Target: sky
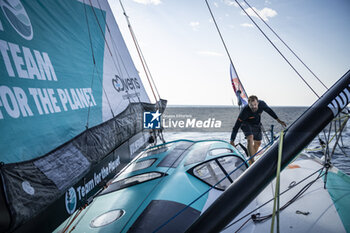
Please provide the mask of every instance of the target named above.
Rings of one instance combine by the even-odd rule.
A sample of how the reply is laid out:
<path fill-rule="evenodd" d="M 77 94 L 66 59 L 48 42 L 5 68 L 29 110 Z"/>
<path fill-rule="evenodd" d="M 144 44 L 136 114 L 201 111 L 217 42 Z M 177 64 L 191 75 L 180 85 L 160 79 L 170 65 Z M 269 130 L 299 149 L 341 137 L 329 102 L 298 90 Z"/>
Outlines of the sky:
<path fill-rule="evenodd" d="M 238 105 L 231 84 L 229 70 L 230 62 L 204 0 L 122 0 L 125 9 L 161 97 L 168 100 L 168 105 Z M 329 88 L 350 69 L 350 0 L 246 0 L 250 5 L 256 9 L 262 17 L 326 85 Z M 207 0 L 220 29 L 239 77 L 248 95 L 255 95 L 272 106 L 308 106 L 315 102 L 318 98 L 283 59 L 233 0 Z M 145 76 L 118 0 L 108 0 L 122 34 L 152 102 L 154 99 Z M 257 17 L 252 17 L 310 85 L 320 97 L 326 90 L 291 54 Z M 243 1 L 239 1 L 249 14 L 253 12 Z"/>

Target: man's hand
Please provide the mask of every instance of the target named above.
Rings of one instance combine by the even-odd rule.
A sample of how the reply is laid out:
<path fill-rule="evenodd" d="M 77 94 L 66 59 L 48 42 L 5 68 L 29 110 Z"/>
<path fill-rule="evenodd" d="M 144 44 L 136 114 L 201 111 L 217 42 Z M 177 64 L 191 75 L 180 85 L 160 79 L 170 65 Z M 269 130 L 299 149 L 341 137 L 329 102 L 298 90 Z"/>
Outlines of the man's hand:
<path fill-rule="evenodd" d="M 281 119 L 277 119 L 278 123 L 280 123 L 282 126 L 287 127 L 286 123 L 285 122 L 280 120 Z"/>
<path fill-rule="evenodd" d="M 236 144 L 235 146 L 234 141 L 230 141 L 230 144 L 235 147 L 236 147 Z"/>

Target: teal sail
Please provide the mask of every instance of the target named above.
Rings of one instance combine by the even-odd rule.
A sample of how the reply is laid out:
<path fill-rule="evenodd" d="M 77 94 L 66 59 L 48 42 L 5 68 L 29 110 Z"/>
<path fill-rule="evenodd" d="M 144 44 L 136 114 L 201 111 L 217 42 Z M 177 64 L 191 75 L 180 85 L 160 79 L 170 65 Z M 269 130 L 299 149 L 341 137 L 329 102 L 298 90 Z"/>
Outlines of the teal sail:
<path fill-rule="evenodd" d="M 0 232 L 7 229 L 14 230 L 30 223 L 32 219 L 50 215 L 49 210 L 61 214 L 55 220 L 62 221 L 82 205 L 111 177 L 127 163 L 138 149 L 147 142 L 147 134 L 142 132 L 142 112 L 156 109 L 150 101 L 123 39 L 107 1 L 96 0 L 88 1 L 69 0 L 53 1 L 5 0 L 0 2 L 0 127 L 2 133 L 0 147 L 1 188 L 0 211 L 5 220 L 0 227 Z"/>

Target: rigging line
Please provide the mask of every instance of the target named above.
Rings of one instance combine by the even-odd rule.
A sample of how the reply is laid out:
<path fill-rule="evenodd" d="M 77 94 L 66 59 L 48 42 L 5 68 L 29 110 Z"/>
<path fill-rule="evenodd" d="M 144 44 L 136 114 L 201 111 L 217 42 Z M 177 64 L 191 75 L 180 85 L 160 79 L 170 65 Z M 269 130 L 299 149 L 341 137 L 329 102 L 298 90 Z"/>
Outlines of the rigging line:
<path fill-rule="evenodd" d="M 102 35 L 106 44 L 115 67 L 118 71 L 118 66 L 121 74 L 122 74 L 122 72 L 118 61 L 117 63 L 117 65 L 109 46 L 109 45 L 104 34 L 100 23 L 94 8 L 92 5 L 92 4 L 91 0 L 89 0 L 90 2 L 90 6 L 93 12 L 97 23 L 100 29 Z M 109 106 L 111 110 L 112 114 L 113 118 L 114 116 L 114 114 L 109 100 L 106 92 L 105 89 L 103 89 Z M 123 63 L 124 67 L 129 78 L 130 78 L 130 76 L 124 64 L 125 63 Z M 118 49 L 116 53 L 114 49 L 114 51 L 115 53 L 120 56 L 121 61 L 124 62 L 123 61 L 121 58 L 121 56 L 118 51 Z M 134 90 L 135 94 L 137 97 L 139 102 L 141 102 L 136 92 L 136 90 Z M 109 33 L 109 28 L 105 18 L 105 23 Z M 114 41 L 111 36 L 111 34 L 110 33 L 111 40 L 113 43 Z M 128 97 L 129 103 L 131 103 L 130 98 L 129 96 Z M 101 10 L 101 6 L 97 0 L 100 8 Z M 120 101 L 118 105 L 119 106 L 122 101 Z M 129 95 L 130 95 L 127 91 L 126 91 L 128 96 Z M 102 84 L 102 81 L 100 77 L 99 77 L 101 82 Z M 101 13 L 103 17 L 102 10 L 101 12 Z M 118 60 L 118 56 L 117 59 Z M 117 107 L 116 109 L 118 109 Z"/>
<path fill-rule="evenodd" d="M 288 207 L 292 204 L 299 198 L 301 198 L 304 193 L 321 177 L 324 175 L 320 176 L 319 176 L 314 180 L 308 183 L 293 197 L 280 208 L 279 211 L 282 211 Z M 262 222 L 267 220 L 267 219 L 271 218 L 273 214 L 266 215 L 266 216 L 259 217 L 257 216 L 261 214 L 256 214 L 254 217 L 253 221 L 259 223 L 257 222 Z"/>
<path fill-rule="evenodd" d="M 81 210 L 85 212 L 81 215 L 80 216 L 76 222 L 72 227 L 72 229 L 68 232 L 71 233 L 74 229 L 75 231 L 75 229 L 88 212 L 88 211 L 92 205 L 90 204 L 86 204 L 83 209 L 84 210 Z"/>
<path fill-rule="evenodd" d="M 158 96 L 158 99 L 161 99 L 158 89 L 153 78 L 153 75 L 151 73 L 147 63 L 140 46 L 138 42 L 135 34 L 133 29 L 130 24 L 130 29 L 132 32 L 132 33 L 135 38 L 136 46 L 137 46 L 139 50 L 143 60 L 145 64 L 145 66 L 147 70 L 154 87 L 156 92 Z M 128 17 L 127 15 L 126 17 Z"/>
<path fill-rule="evenodd" d="M 91 0 L 89 0 L 90 4 L 90 6 L 95 17 L 97 23 L 99 27 L 102 37 L 103 37 L 109 52 L 115 67 L 117 68 L 116 62 L 111 51 L 105 35 L 102 28 L 99 20 L 95 11 L 94 6 L 93 8 Z M 130 78 L 130 75 L 129 75 L 125 66 L 123 62 L 123 59 L 121 59 L 122 62 L 127 73 L 129 78 Z M 119 56 L 121 57 L 121 56 L 118 51 L 117 49 L 117 51 Z M 134 90 L 135 92 L 136 94 L 136 90 Z M 130 99 L 128 99 L 129 101 L 130 103 Z M 138 98 L 137 94 L 136 95 Z M 128 98 L 130 98 L 129 96 Z"/>
<path fill-rule="evenodd" d="M 94 74 L 96 66 L 95 55 L 94 57 L 94 52 L 92 44 L 91 32 L 90 31 L 89 23 L 87 15 L 86 8 L 85 0 L 83 0 L 84 8 L 85 17 L 88 31 L 90 45 L 91 53 L 92 53 L 93 65 L 94 65 L 92 78 L 91 85 L 91 89 L 92 91 L 92 87 L 94 78 Z M 88 126 L 90 114 L 90 110 L 91 98 L 90 99 L 88 110 L 87 116 L 86 129 L 88 129 Z"/>
<path fill-rule="evenodd" d="M 92 41 L 90 29 L 89 24 L 86 8 L 85 0 L 83 0 L 85 16 L 87 24 L 88 32 L 89 36 L 89 40 L 91 48 L 91 51 L 93 56 L 94 66 L 96 66 L 96 64 L 94 56 L 94 50 L 92 45 Z M 103 83 L 100 77 L 100 75 L 98 71 L 98 69 L 96 69 L 97 75 L 101 82 L 102 88 L 106 97 L 109 107 L 113 117 L 114 117 L 113 109 L 112 108 L 106 92 L 104 86 L 103 88 Z M 91 8 L 92 8 L 91 1 L 92 0 L 89 0 Z M 95 15 L 96 17 L 96 14 Z"/>
<path fill-rule="evenodd" d="M 121 0 L 119 1 L 123 10 L 125 17 L 127 21 L 129 30 L 131 34 L 133 40 L 138 54 L 146 76 L 148 81 L 151 88 L 151 90 L 157 104 L 157 99 L 152 85 L 150 79 L 146 70 L 146 68 L 145 61 L 143 61 L 140 49 L 138 46 L 138 45 L 135 34 L 134 34 L 130 23 L 127 15 L 126 14 L 125 10 L 121 1 Z M 159 96 L 159 93 L 158 94 Z"/>
<path fill-rule="evenodd" d="M 102 35 L 107 46 L 108 50 L 112 57 L 112 53 L 110 49 L 109 44 L 108 44 L 106 39 L 102 28 L 100 24 L 97 16 L 93 6 L 92 7 L 92 3 L 91 0 L 89 0 L 90 4 L 90 6 L 93 12 L 96 19 L 96 23 L 97 22 Z"/>
<path fill-rule="evenodd" d="M 277 226 L 277 232 L 279 233 L 280 231 L 279 219 L 280 205 L 280 176 L 281 164 L 282 156 L 284 131 L 282 130 L 280 134 L 280 137 L 278 149 L 278 157 L 277 166 L 276 177 L 275 194 L 273 207 L 273 211 L 271 224 L 271 228 L 270 232 L 272 233 L 274 232 L 274 228 L 275 216 L 276 214 Z"/>
<path fill-rule="evenodd" d="M 250 4 L 245 0 L 243 0 L 253 11 L 260 19 L 274 34 L 287 48 L 304 66 L 323 86 L 327 91 L 328 89 L 328 88 L 320 79 L 303 61 L 300 58 L 285 42 L 269 25 L 266 21 L 262 19 L 262 18 L 254 8 L 250 6 Z"/>
<path fill-rule="evenodd" d="M 130 33 L 133 39 L 134 39 L 134 43 L 137 50 L 140 51 L 141 56 L 140 57 L 141 62 L 143 61 L 145 65 L 146 69 L 146 70 L 144 69 L 146 75 L 147 75 L 147 71 L 149 75 L 154 87 L 159 99 L 161 99 L 158 89 L 151 73 L 147 63 L 140 46 L 137 39 L 136 34 L 135 34 L 128 16 L 124 7 L 121 0 L 119 0 L 121 6 L 123 10 L 123 13 L 126 19 Z M 151 83 L 150 84 L 151 86 Z"/>
<path fill-rule="evenodd" d="M 227 47 L 220 30 L 214 16 L 212 11 L 209 5 L 207 0 L 205 0 L 207 6 L 212 18 L 218 33 L 220 37 L 224 47 L 227 55 L 230 61 L 230 62 L 240 84 L 240 86 L 247 97 L 248 97 L 248 95 L 240 79 L 239 78 L 238 74 L 233 63 L 232 59 Z M 268 142 L 269 140 L 266 134 L 262 134 L 267 138 Z M 241 106 L 239 106 L 239 110 L 241 110 Z"/>
<path fill-rule="evenodd" d="M 319 99 L 320 97 L 316 92 L 308 83 L 296 69 L 282 53 L 270 39 L 262 30 L 257 24 L 246 11 L 238 1 L 239 0 L 235 0 L 235 1 L 245 13 L 247 16 L 254 24 L 264 36 L 282 57 L 295 72 L 309 88 Z"/>
<path fill-rule="evenodd" d="M 108 32 L 110 39 L 112 43 L 113 52 L 117 55 L 116 58 L 117 62 L 116 62 L 118 66 L 116 66 L 113 55 L 111 54 L 110 54 L 114 62 L 114 64 L 117 70 L 121 76 L 123 76 L 122 69 L 121 69 L 119 60 L 122 62 L 124 68 L 128 78 L 131 78 L 131 76 L 126 68 L 126 67 L 121 56 L 117 47 L 114 40 L 113 40 L 110 29 L 108 25 L 106 17 L 105 18 L 102 11 L 100 11 Z M 136 89 L 134 89 L 135 95 L 137 98 L 139 103 L 141 103 L 141 101 L 138 95 L 137 94 Z M 102 9 L 100 4 L 99 1 L 97 1 L 100 9 Z M 122 101 L 123 100 L 121 100 L 118 105 L 117 109 Z M 98 21 L 98 19 L 96 16 L 96 20 Z M 131 102 L 130 100 L 129 98 L 129 102 Z M 118 57 L 119 55 L 119 58 Z"/>
<path fill-rule="evenodd" d="M 340 148 L 340 145 L 338 145 L 339 140 L 341 137 L 342 132 L 344 129 L 347 122 L 349 118 L 345 119 L 343 123 L 340 125 L 339 134 L 338 134 L 336 130 L 335 135 L 337 135 L 336 137 L 336 141 L 331 154 L 331 158 L 334 154 L 335 150 L 337 146 L 337 144 Z"/>
<path fill-rule="evenodd" d="M 106 91 L 104 87 L 103 86 L 103 81 L 100 76 L 100 74 L 97 68 L 96 70 L 97 76 L 99 79 L 101 83 L 104 94 L 106 97 L 107 102 L 110 110 L 113 117 L 115 117 L 111 104 Z"/>
<path fill-rule="evenodd" d="M 248 216 L 266 205 L 275 199 L 273 198 L 271 198 L 271 199 L 267 201 L 261 205 L 251 211 L 245 215 L 241 217 L 241 218 L 230 224 L 225 227 L 224 230 L 232 226 Z M 321 173 L 324 168 L 325 167 L 323 167 L 319 169 L 306 177 L 300 181 L 296 183 L 292 186 L 289 187 L 280 194 L 281 195 L 282 195 L 300 184 L 309 178 L 314 175 L 318 172 L 320 172 Z M 319 175 L 316 179 L 316 180 L 323 176 L 321 176 Z"/>
<path fill-rule="evenodd" d="M 232 59 L 228 50 L 225 42 L 222 36 L 221 31 L 220 31 L 214 16 L 209 5 L 207 0 L 205 0 L 207 6 L 212 18 L 217 30 L 223 44 L 227 55 L 228 55 L 228 57 L 233 68 L 237 75 L 237 78 L 241 84 L 241 86 L 244 92 L 247 94 L 247 92 L 246 92 L 242 83 L 239 78 L 238 73 L 236 71 L 235 67 L 234 67 Z"/>
<path fill-rule="evenodd" d="M 253 157 L 257 155 L 267 147 L 271 144 L 268 144 L 265 146 L 249 158 L 248 159 L 244 159 L 244 162 L 243 162 L 237 167 L 236 168 L 221 179 L 215 184 L 214 185 L 210 185 L 210 188 L 201 194 L 196 198 L 175 214 L 166 221 L 156 229 L 152 232 L 154 233 L 157 232 L 174 219 L 181 214 L 188 208 L 193 204 L 203 197 L 206 194 L 215 187 L 230 176 L 241 167 L 245 164 L 248 164 L 248 161 L 252 159 Z"/>
<path fill-rule="evenodd" d="M 251 220 L 251 218 L 249 218 L 245 221 L 247 222 L 245 222 L 240 226 L 238 230 L 235 231 L 235 233 L 237 233 Z"/>
<path fill-rule="evenodd" d="M 90 112 L 92 101 L 91 97 L 90 100 L 88 104 L 89 104 L 88 109 L 88 114 L 87 118 L 86 129 L 90 128 L 89 127 L 89 122 Z M 91 86 L 90 87 L 92 91 L 94 77 L 95 73 L 96 66 L 94 66 L 92 78 L 91 82 Z"/>
<path fill-rule="evenodd" d="M 326 185 L 327 181 L 328 170 L 330 167 L 330 159 L 331 161 L 330 152 L 329 143 L 326 144 L 325 156 L 324 167 L 326 168 L 324 182 L 324 189 L 326 189 Z M 329 141 L 333 121 L 331 121 L 330 125 L 329 123 L 329 128 L 327 142 Z"/>
<path fill-rule="evenodd" d="M 343 137 L 341 133 L 340 135 L 341 139 L 340 137 L 341 147 L 344 147 Z M 341 120 L 339 117 L 338 123 L 339 121 L 339 125 L 341 128 Z M 340 148 L 340 143 L 339 146 Z M 341 114 L 341 113 L 340 112 L 340 114 Z"/>
<path fill-rule="evenodd" d="M 148 67 L 148 65 L 142 51 L 135 34 L 133 29 L 129 20 L 129 16 L 127 15 L 124 7 L 121 0 L 119 0 L 121 6 L 128 25 L 129 30 L 134 42 L 136 48 L 139 53 L 139 56 L 142 63 L 142 65 L 144 61 L 145 66 L 143 67 L 146 75 L 149 74 L 159 99 L 161 99 L 157 87 L 155 83 L 152 75 Z M 150 85 L 151 87 L 151 84 L 149 80 L 148 80 Z M 147 69 L 147 71 L 145 70 Z M 146 72 L 148 71 L 148 73 Z M 146 66 L 146 69 L 145 68 Z"/>
<path fill-rule="evenodd" d="M 96 65 L 96 61 L 95 59 L 94 52 L 92 44 L 91 32 L 90 30 L 89 23 L 87 15 L 85 0 L 83 0 L 84 7 L 84 11 L 87 25 L 88 33 L 89 37 L 90 47 L 92 54 L 93 62 L 94 66 Z"/>
<path fill-rule="evenodd" d="M 145 66 L 147 70 L 154 87 L 156 92 L 158 96 L 159 101 L 161 98 L 157 87 L 154 80 L 147 63 L 140 46 L 138 42 L 135 34 L 131 26 L 130 25 L 130 30 L 132 30 L 132 32 L 135 37 L 135 41 L 139 50 L 143 60 L 144 60 Z"/>
<path fill-rule="evenodd" d="M 112 38 L 109 26 L 108 25 L 106 17 L 104 17 L 102 10 L 102 8 L 99 2 L 99 0 L 97 0 L 98 5 L 101 10 L 100 12 L 104 21 L 105 24 L 111 40 L 112 42 L 113 50 L 115 54 L 117 54 L 116 51 L 114 40 Z M 122 73 L 121 68 L 119 63 L 117 60 L 117 63 L 118 67 L 116 67 L 118 72 L 121 74 L 122 74 L 121 71 Z M 118 61 L 118 56 L 117 59 Z"/>

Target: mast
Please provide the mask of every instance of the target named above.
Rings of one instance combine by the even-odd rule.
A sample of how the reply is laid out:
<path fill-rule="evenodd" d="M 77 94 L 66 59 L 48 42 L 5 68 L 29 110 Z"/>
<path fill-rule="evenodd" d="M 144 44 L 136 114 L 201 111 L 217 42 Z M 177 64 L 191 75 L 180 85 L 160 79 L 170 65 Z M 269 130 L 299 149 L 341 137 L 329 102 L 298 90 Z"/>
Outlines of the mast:
<path fill-rule="evenodd" d="M 278 142 L 276 142 L 269 151 L 258 160 L 250 167 L 198 218 L 186 232 L 188 233 L 197 232 L 205 233 L 208 232 L 219 232 L 235 218 L 269 183 L 275 176 L 275 171 L 277 166 Z M 296 121 L 286 130 L 283 144 L 282 161 L 281 165 L 282 169 L 285 167 L 313 140 L 324 127 L 350 103 L 350 70 L 340 79 L 321 97 Z"/>

